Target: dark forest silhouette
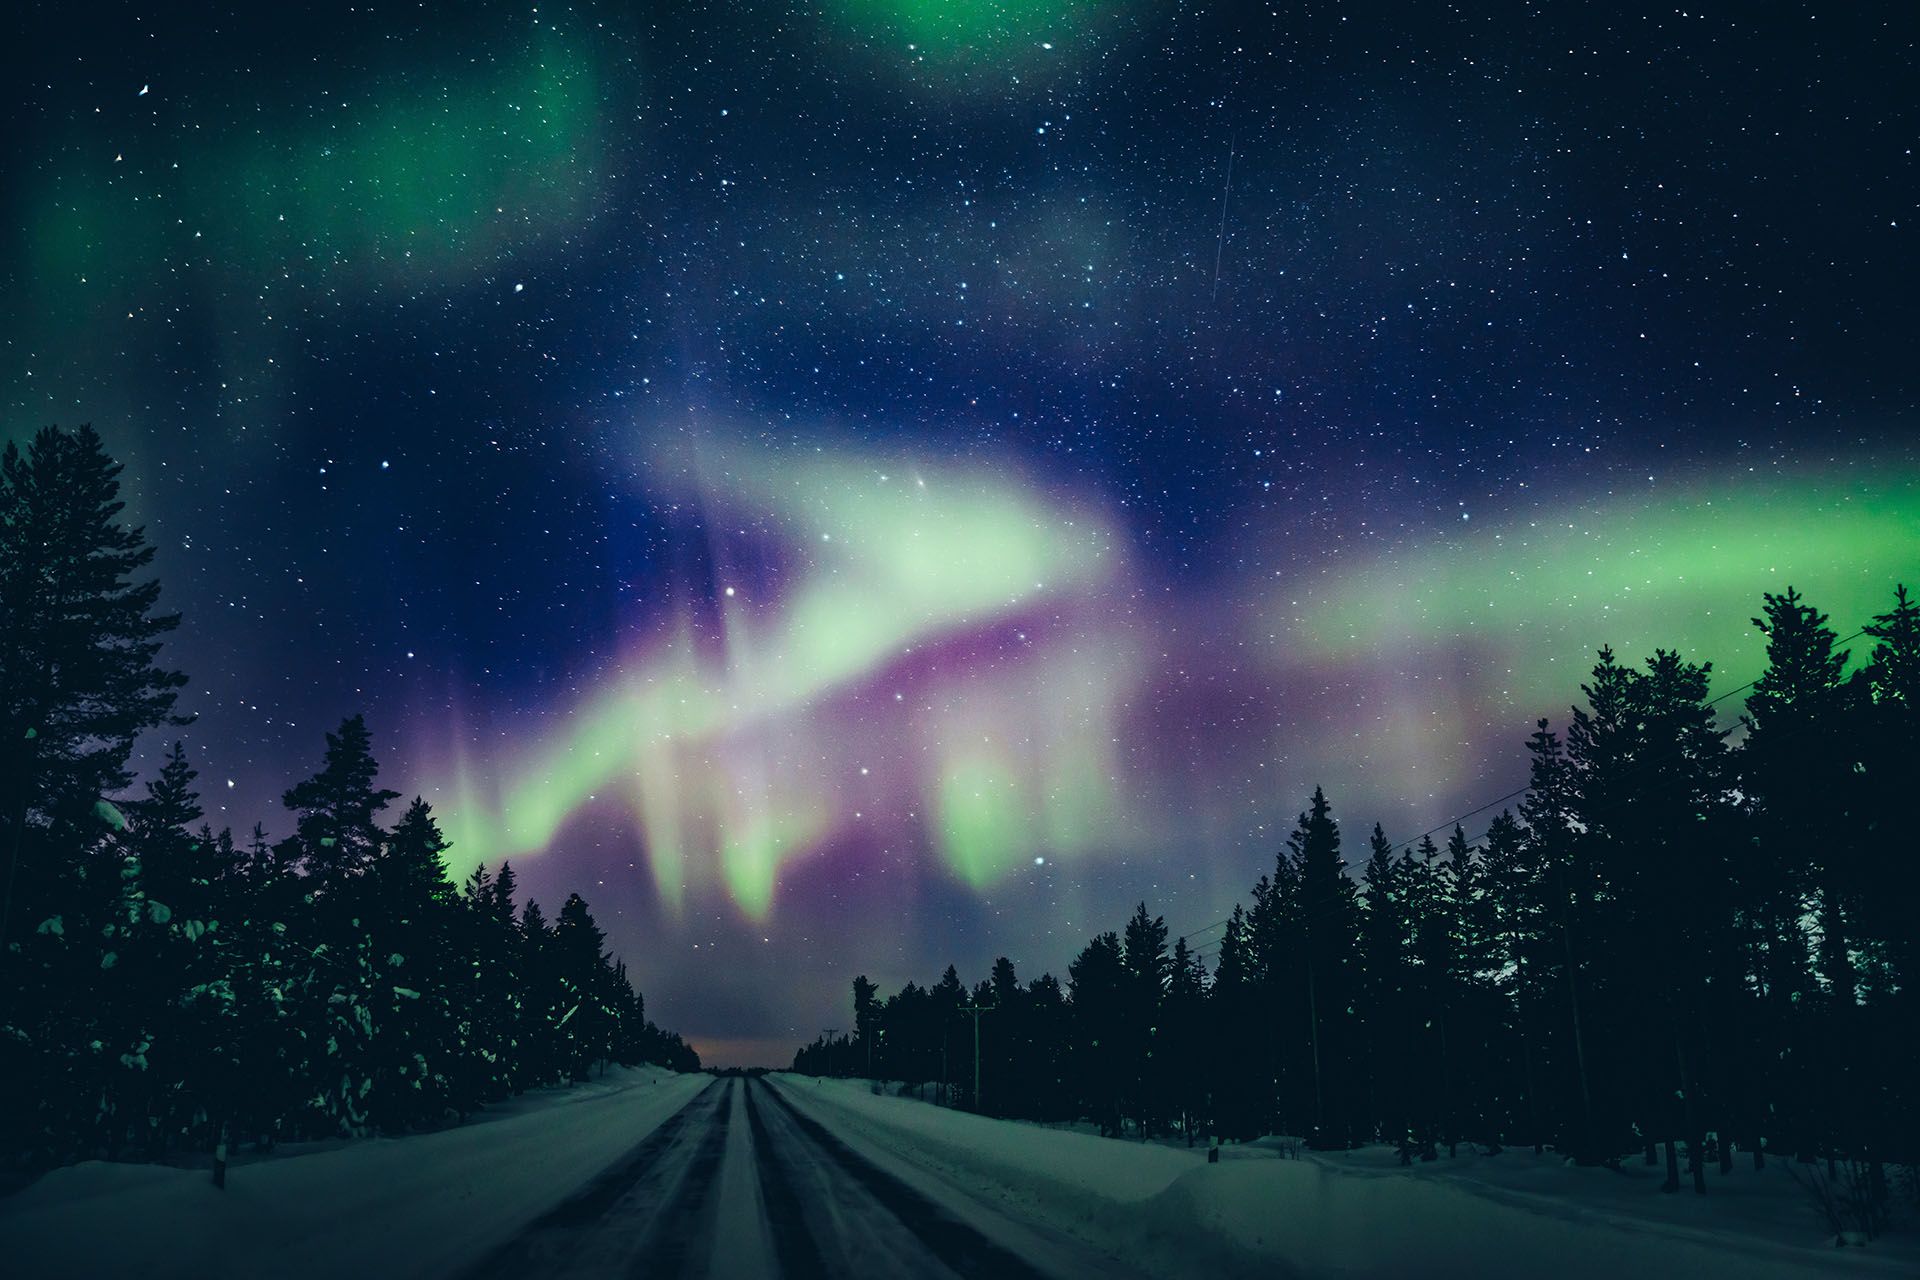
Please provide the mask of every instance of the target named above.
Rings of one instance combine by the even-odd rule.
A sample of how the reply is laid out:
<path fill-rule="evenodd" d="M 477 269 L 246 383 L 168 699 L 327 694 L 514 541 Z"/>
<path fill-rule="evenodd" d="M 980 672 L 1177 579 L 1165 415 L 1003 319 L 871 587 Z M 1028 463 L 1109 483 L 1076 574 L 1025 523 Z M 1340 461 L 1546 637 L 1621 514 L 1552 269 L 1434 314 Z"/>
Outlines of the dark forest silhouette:
<path fill-rule="evenodd" d="M 1409 1163 L 1459 1146 L 1553 1148 L 1584 1164 L 1665 1157 L 1667 1188 L 1705 1190 L 1708 1163 L 1730 1171 L 1737 1147 L 1761 1167 L 1768 1154 L 1848 1164 L 1847 1186 L 1884 1205 L 1886 1164 L 1920 1157 L 1919 851 L 1911 825 L 1920 770 L 1920 609 L 1901 587 L 1887 612 L 1862 628 L 1872 652 L 1855 672 L 1827 619 L 1792 590 L 1763 597 L 1767 669 L 1750 687 L 1737 745 L 1716 725 L 1707 690 L 1710 667 L 1661 650 L 1636 669 L 1603 648 L 1563 735 L 1542 719 L 1530 739 L 1530 787 L 1474 841 L 1456 824 L 1443 848 L 1428 835 L 1398 847 L 1375 825 L 1354 878 L 1328 798 L 1317 788 L 1272 868 L 1224 923 L 1212 971 L 1143 904 L 1121 932 L 1095 936 L 1069 965 L 1065 986 L 1047 974 L 1023 985 L 1005 957 L 970 991 L 951 966 L 931 988 L 911 983 L 883 1001 L 866 976 L 853 980 L 853 1032 L 819 1039 L 797 1052 L 795 1070 L 942 1085 L 951 1100 L 999 1115 L 1054 1121 L 1091 1120 L 1109 1134 L 1215 1136 L 1299 1135 L 1321 1149 L 1390 1141 Z M 979 1029 L 979 1097 L 974 1097 L 974 1030 Z"/>
<path fill-rule="evenodd" d="M 1604 649 L 1563 734 L 1542 720 L 1530 740 L 1530 788 L 1480 836 L 1394 845 L 1376 825 L 1355 877 L 1328 799 L 1317 789 L 1273 867 L 1223 924 L 1211 970 L 1143 904 L 1122 931 L 1093 938 L 1066 971 L 1023 983 L 1005 958 L 971 991 L 955 972 L 884 999 L 865 977 L 854 980 L 854 1031 L 801 1049 L 797 1069 L 946 1085 L 955 1099 L 1002 1116 L 1093 1121 L 1112 1134 L 1301 1135 L 1322 1148 L 1388 1140 L 1411 1162 L 1463 1144 L 1553 1147 L 1586 1164 L 1664 1153 L 1670 1188 L 1742 1153 L 1854 1163 L 1871 1191 L 1886 1164 L 1920 1156 L 1920 1064 L 1914 1032 L 1920 861 L 1908 819 L 1920 770 L 1920 610 L 1903 589 L 1861 633 L 1871 650 L 1855 671 L 1827 619 L 1791 590 L 1763 598 L 1768 667 L 1751 688 L 1737 741 L 1715 724 L 1706 666 L 1662 650 L 1636 668 Z M 177 744 L 139 798 L 123 800 L 135 740 L 171 724 L 183 677 L 158 662 L 175 617 L 160 614 L 145 536 L 119 522 L 118 467 L 85 429 L 47 431 L 0 459 L 0 1073 L 0 1155 L 17 1167 L 112 1154 L 435 1127 L 533 1086 L 583 1078 L 605 1062 L 698 1065 L 690 1048 L 655 1026 L 577 894 L 548 922 L 537 903 L 517 904 L 511 867 L 449 883 L 435 815 L 417 798 L 390 826 L 365 723 L 353 716 L 327 737 L 323 767 L 285 793 L 292 834 L 239 841 L 203 823 L 191 764 Z"/>
<path fill-rule="evenodd" d="M 157 614 L 159 584 L 137 580 L 155 554 L 141 531 L 119 523 L 118 470 L 91 429 L 41 431 L 24 452 L 10 444 L 0 460 L 0 946 L 0 1162 L 27 1168 L 100 1154 L 156 1155 L 191 1146 L 224 1156 L 227 1144 L 434 1128 L 537 1085 L 582 1080 L 607 1063 L 699 1066 L 691 1048 L 646 1020 L 642 1001 L 577 893 L 550 924 L 535 901 L 517 905 L 511 866 L 451 884 L 442 859 L 447 847 L 428 804 L 416 798 L 389 830 L 378 817 L 397 794 L 379 787 L 367 729 L 357 715 L 327 736 L 323 768 L 285 793 L 294 833 L 272 844 L 258 826 L 244 844 L 202 822 L 193 767 L 177 743 L 140 799 L 113 802 L 133 781 L 126 765 L 139 735 L 171 724 L 183 676 L 157 664 L 161 641 L 179 618 Z"/>

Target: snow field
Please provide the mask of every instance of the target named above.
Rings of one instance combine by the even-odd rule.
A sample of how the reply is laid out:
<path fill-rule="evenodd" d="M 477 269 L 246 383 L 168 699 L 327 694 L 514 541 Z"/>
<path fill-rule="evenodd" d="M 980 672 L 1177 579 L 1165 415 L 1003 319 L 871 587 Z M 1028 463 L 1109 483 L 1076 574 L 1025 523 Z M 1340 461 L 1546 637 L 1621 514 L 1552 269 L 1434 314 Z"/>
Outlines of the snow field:
<path fill-rule="evenodd" d="M 1270 1149 L 1229 1147 L 1219 1164 L 1207 1165 L 1204 1152 L 983 1118 L 901 1097 L 875 1096 L 866 1082 L 779 1076 L 785 1095 L 852 1144 L 893 1153 L 1005 1210 L 1104 1247 L 1154 1275 L 1517 1277 L 1677 1276 L 1780 1280 L 1822 1276 L 1911 1277 L 1920 1258 L 1906 1241 L 1888 1240 L 1862 1251 L 1821 1245 L 1812 1212 L 1796 1194 L 1773 1197 L 1773 1211 L 1793 1217 L 1781 1226 L 1805 1245 L 1754 1234 L 1751 1204 L 1734 1197 L 1682 1205 L 1649 1189 L 1651 1183 L 1604 1170 L 1568 1169 L 1521 1152 L 1502 1172 L 1518 1183 L 1537 1171 L 1535 1193 L 1469 1177 L 1432 1176 L 1433 1165 L 1406 1170 L 1363 1159 L 1350 1169 L 1335 1166 L 1341 1156 L 1283 1159 Z M 1692 1225 L 1662 1219 L 1693 1209 Z M 1645 1215 L 1632 1212 L 1648 1196 Z"/>
<path fill-rule="evenodd" d="M 229 1275 L 411 1277 L 446 1275 L 476 1261 L 632 1147 L 711 1082 L 711 1077 L 644 1067 L 614 1070 L 584 1086 L 536 1092 L 446 1131 L 391 1139 L 373 1139 L 234 1166 L 224 1192 L 213 1188 L 207 1171 L 93 1161 L 54 1171 L 0 1204 L 1 1269 L 10 1277 L 193 1276 Z"/>

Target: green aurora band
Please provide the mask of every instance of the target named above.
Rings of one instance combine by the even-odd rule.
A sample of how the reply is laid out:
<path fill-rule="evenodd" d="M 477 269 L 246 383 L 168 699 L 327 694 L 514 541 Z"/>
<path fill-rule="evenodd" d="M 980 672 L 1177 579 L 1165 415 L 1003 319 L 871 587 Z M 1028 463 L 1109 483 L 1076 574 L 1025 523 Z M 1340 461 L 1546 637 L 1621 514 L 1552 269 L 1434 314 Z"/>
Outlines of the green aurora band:
<path fill-rule="evenodd" d="M 768 918 L 785 868 L 859 829 L 898 849 L 930 849 L 949 876 L 983 894 L 1043 860 L 1153 856 L 1178 843 L 1268 841 L 1313 781 L 1417 821 L 1422 798 L 1477 788 L 1471 740 L 1520 742 L 1532 718 L 1566 708 L 1602 642 L 1634 662 L 1662 645 L 1716 661 L 1724 689 L 1758 672 L 1761 641 L 1750 625 L 1761 591 L 1797 585 L 1847 633 L 1887 606 L 1895 580 L 1920 578 L 1920 476 L 1882 473 L 1867 483 L 1842 473 L 1777 487 L 1749 477 L 1563 506 L 1556 521 L 1519 514 L 1354 566 L 1315 596 L 1313 567 L 1249 602 L 1170 593 L 1161 612 L 1148 611 L 1113 522 L 1098 507 L 1002 471 L 929 467 L 875 452 L 734 445 L 652 456 L 642 473 L 654 497 L 698 503 L 711 521 L 770 528 L 801 564 L 773 602 L 721 595 L 722 644 L 701 650 L 688 615 L 564 718 L 565 729 L 485 771 L 460 766 L 443 809 L 464 862 L 541 852 L 585 808 L 612 799 L 639 832 L 659 898 L 672 909 L 715 887 L 748 919 Z M 1184 757 L 1188 744 L 1222 739 L 1221 725 L 1161 723 L 1170 673 L 1198 673 L 1276 698 L 1286 725 L 1235 740 L 1224 769 Z M 1058 622 L 1011 656 L 993 636 L 1037 611 Z"/>
<path fill-rule="evenodd" d="M 208 414 L 245 403 L 229 441 L 285 435 L 298 410 L 299 369 L 313 353 L 285 336 L 292 315 L 350 315 L 361 303 L 506 283 L 501 273 L 534 271 L 547 254 L 586 230 L 607 186 L 607 119 L 619 117 L 611 76 L 595 46 L 540 23 L 503 41 L 480 44 L 405 73 L 365 71 L 331 92 L 315 88 L 305 105 L 260 112 L 252 95 L 238 105 L 159 89 L 70 127 L 55 164 L 34 172 L 3 197 L 21 242 L 13 323 L 5 328 L 26 355 L 36 387 L 99 386 L 111 389 L 86 402 L 87 415 L 105 420 L 144 416 L 139 399 L 114 400 L 133 353 L 175 351 L 183 315 L 214 349 Z"/>
<path fill-rule="evenodd" d="M 143 149 L 139 134 L 109 155 L 105 139 L 82 139 L 71 164 L 46 175 L 26 193 L 27 257 L 33 306 L 47 317 L 152 303 L 177 296 L 181 272 L 230 274 L 232 284 L 268 288 L 295 271 L 312 283 L 356 288 L 465 279 L 492 270 L 501 255 L 523 253 L 556 227 L 571 226 L 585 211 L 600 150 L 600 77 L 591 57 L 556 33 L 541 28 L 527 45 L 476 72 L 468 68 L 406 81 L 407 87 L 344 98 L 286 128 L 256 131 L 211 126 L 190 154 Z"/>
<path fill-rule="evenodd" d="M 699 656 L 684 615 L 671 639 L 631 658 L 605 688 L 566 715 L 566 730 L 533 747 L 500 781 L 460 766 L 445 809 L 463 861 L 486 861 L 543 850 L 580 808 L 607 795 L 625 800 L 641 832 L 660 897 L 675 905 L 716 868 L 733 903 L 754 919 L 768 914 L 781 865 L 822 839 L 846 816 L 826 806 L 844 774 L 933 770 L 947 860 L 971 883 L 986 883 L 1036 830 L 1067 846 L 1090 842 L 1112 788 L 1095 737 L 1111 739 L 1116 693 L 1105 661 L 1094 671 L 1052 654 L 1004 679 L 929 708 L 903 708 L 902 723 L 917 741 L 893 740 L 885 759 L 865 731 L 838 724 L 825 703 L 906 662 L 919 647 L 990 625 L 1038 602 L 1086 597 L 1125 573 L 1109 528 L 1092 510 L 1048 502 L 1033 486 L 995 474 L 812 451 L 773 454 L 704 449 L 692 460 L 656 460 L 645 472 L 656 497 L 700 500 L 711 514 L 773 521 L 810 562 L 777 603 L 722 597 L 723 643 L 719 659 Z M 1034 719 L 1014 781 L 1011 748 L 995 738 L 1024 706 Z M 999 816 L 1011 794 L 1030 822 Z M 874 763 L 823 765 L 833 753 Z"/>
<path fill-rule="evenodd" d="M 1748 680 L 1761 668 L 1764 641 L 1749 620 L 1759 612 L 1761 593 L 1795 586 L 1847 635 L 1890 606 L 1895 583 L 1920 575 L 1920 473 L 1884 468 L 1869 477 L 1835 470 L 1782 483 L 1746 476 L 1556 507 L 1561 514 L 1473 527 L 1342 575 L 1324 596 L 1295 605 L 1271 600 L 1259 629 L 1267 637 L 1285 636 L 1290 653 L 1313 660 L 1357 660 L 1479 645 L 1503 656 L 1512 673 L 1511 697 L 1517 706 L 1562 706 L 1575 695 L 1596 648 L 1605 643 L 1634 663 L 1661 646 L 1714 662 L 1725 686 Z"/>
<path fill-rule="evenodd" d="M 1075 70 L 1096 59 L 1104 43 L 1129 31 L 1128 17 L 1137 25 L 1144 9 L 1164 7 L 1158 3 L 1126 5 L 1112 0 L 832 0 L 828 11 L 837 18 L 846 36 L 879 62 L 913 83 L 955 95 L 978 94 L 997 103 L 1027 76 L 1039 76 L 1056 69 Z"/>

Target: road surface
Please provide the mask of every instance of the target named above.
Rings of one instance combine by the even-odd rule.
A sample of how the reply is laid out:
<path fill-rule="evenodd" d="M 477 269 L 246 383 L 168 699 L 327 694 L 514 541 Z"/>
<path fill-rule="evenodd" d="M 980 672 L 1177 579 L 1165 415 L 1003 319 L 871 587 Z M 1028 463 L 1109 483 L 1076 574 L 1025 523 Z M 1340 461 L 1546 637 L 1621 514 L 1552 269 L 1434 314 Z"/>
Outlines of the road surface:
<path fill-rule="evenodd" d="M 716 1081 L 612 1165 L 469 1272 L 477 1280 L 523 1280 L 527 1277 L 706 1277 L 711 1279 L 992 1276 L 998 1280 L 1128 1275 L 1119 1261 L 1043 1228 L 1022 1223 L 873 1149 L 858 1149 L 791 1104 L 779 1088 L 755 1077 Z"/>

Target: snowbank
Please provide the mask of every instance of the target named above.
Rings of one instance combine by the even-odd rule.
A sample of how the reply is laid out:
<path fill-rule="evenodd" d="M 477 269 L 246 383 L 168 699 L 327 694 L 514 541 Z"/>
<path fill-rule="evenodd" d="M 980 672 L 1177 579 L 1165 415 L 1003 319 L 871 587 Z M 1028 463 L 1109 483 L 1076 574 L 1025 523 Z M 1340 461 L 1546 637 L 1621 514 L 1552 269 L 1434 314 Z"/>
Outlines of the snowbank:
<path fill-rule="evenodd" d="M 615 1071 L 585 1086 L 530 1095 L 459 1128 L 406 1138 L 369 1140 L 233 1167 L 225 1192 L 214 1189 L 206 1171 L 95 1161 L 54 1171 L 0 1204 L 0 1250 L 8 1276 L 39 1277 L 265 1275 L 269 1276 L 439 1276 L 473 1263 L 637 1143 L 712 1081 L 711 1077 L 640 1068 Z"/>
<path fill-rule="evenodd" d="M 1911 1276 L 1920 1257 L 1909 1242 L 1888 1241 L 1862 1251 L 1822 1246 L 1813 1213 L 1796 1194 L 1763 1197 L 1776 1235 L 1757 1234 L 1754 1196 L 1660 1197 L 1654 1181 L 1602 1170 L 1573 1169 L 1523 1153 L 1483 1160 L 1499 1177 L 1431 1173 L 1446 1163 L 1399 1170 L 1372 1156 L 1340 1168 L 1342 1157 L 1287 1159 L 1274 1147 L 1229 1147 L 1218 1165 L 1207 1165 L 1203 1152 L 987 1119 L 898 1097 L 874 1095 L 868 1083 L 779 1076 L 784 1095 L 857 1146 L 903 1159 L 1001 1208 L 1097 1244 L 1153 1274 L 1488 1277 L 1678 1275 L 1769 1280 L 1821 1276 Z"/>

